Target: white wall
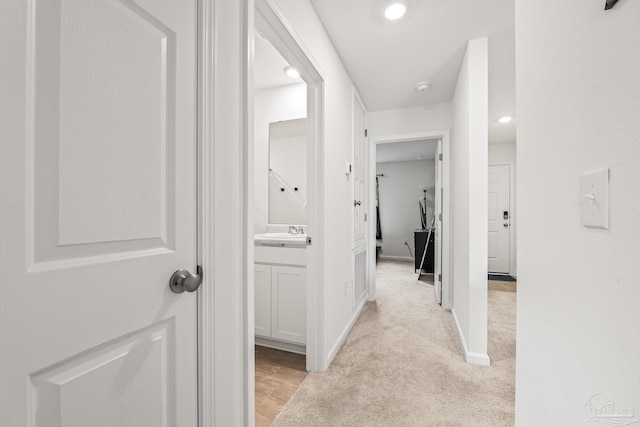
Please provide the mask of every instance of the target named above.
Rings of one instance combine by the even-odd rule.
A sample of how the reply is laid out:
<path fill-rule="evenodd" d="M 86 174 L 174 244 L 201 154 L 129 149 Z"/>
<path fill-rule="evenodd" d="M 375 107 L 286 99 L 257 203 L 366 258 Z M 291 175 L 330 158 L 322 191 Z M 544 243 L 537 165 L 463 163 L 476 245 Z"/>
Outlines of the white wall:
<path fill-rule="evenodd" d="M 309 0 L 276 0 L 277 5 L 283 12 L 295 31 L 301 38 L 325 77 L 324 88 L 324 156 L 323 160 L 325 169 L 324 183 L 324 215 L 325 219 L 324 252 L 324 325 L 326 365 L 337 352 L 339 343 L 345 337 L 352 322 L 358 313 L 358 307 L 353 308 L 353 265 L 351 221 L 345 218 L 351 218 L 353 212 L 351 183 L 344 172 L 345 162 L 351 162 L 352 154 L 352 122 L 353 84 L 315 12 Z"/>
<path fill-rule="evenodd" d="M 464 349 L 466 360 L 471 363 L 488 364 L 487 345 L 487 258 L 488 227 L 487 223 L 488 161 L 488 47 L 487 38 L 469 41 L 453 98 L 452 159 L 452 232 L 453 238 L 452 257 L 453 275 L 452 280 L 453 296 L 452 311 Z"/>
<path fill-rule="evenodd" d="M 306 84 L 296 84 L 269 89 L 261 90 L 254 92 L 254 217 L 255 233 L 262 233 L 267 231 L 269 205 L 268 201 L 269 191 L 269 180 L 268 176 L 269 164 L 269 123 L 306 117 L 307 99 Z"/>
<path fill-rule="evenodd" d="M 369 133 L 369 137 L 374 138 L 376 137 L 428 131 L 435 131 L 451 129 L 452 120 L 451 103 L 440 103 L 421 106 L 372 112 L 368 113 L 367 122 Z"/>
<path fill-rule="evenodd" d="M 417 185 L 435 186 L 435 169 L 434 160 L 417 160 L 415 161 L 377 163 L 376 174 L 385 173 L 384 177 L 379 177 L 380 209 L 380 217 L 383 241 L 381 257 L 412 260 L 408 249 L 404 242 L 406 240 L 414 251 L 414 231 L 421 228 L 420 214 L 418 200 L 424 194 Z M 432 203 L 428 211 L 428 222 L 433 214 L 433 191 L 426 198 Z"/>
<path fill-rule="evenodd" d="M 510 222 L 511 236 L 510 245 L 511 249 L 510 254 L 510 275 L 517 276 L 517 186 L 516 142 L 512 143 L 494 144 L 489 143 L 488 152 L 489 165 L 502 164 L 510 164 L 511 168 L 511 175 L 510 188 L 511 192 L 510 197 L 510 203 L 511 207 L 510 212 Z"/>
<path fill-rule="evenodd" d="M 494 144 L 488 144 L 488 156 L 489 164 L 500 164 L 507 163 L 516 162 L 516 143 Z"/>
<path fill-rule="evenodd" d="M 604 11 L 604 2 L 576 0 L 516 0 L 518 151 L 519 254 L 518 259 L 516 422 L 518 426 L 560 425 L 565 426 L 587 425 L 591 413 L 584 404 L 589 395 L 600 393 L 625 408 L 635 409 L 636 420 L 640 411 L 640 309 L 640 192 L 640 79 L 640 1 L 622 0 L 611 11 Z M 609 167 L 610 171 L 610 226 L 608 230 L 587 229 L 581 225 L 581 175 L 586 171 Z"/>

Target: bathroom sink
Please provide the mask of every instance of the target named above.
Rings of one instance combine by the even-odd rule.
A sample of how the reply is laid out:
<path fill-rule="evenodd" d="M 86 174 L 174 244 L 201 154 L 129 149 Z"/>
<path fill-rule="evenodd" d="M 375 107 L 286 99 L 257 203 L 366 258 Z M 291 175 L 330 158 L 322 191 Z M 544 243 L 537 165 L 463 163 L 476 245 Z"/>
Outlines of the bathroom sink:
<path fill-rule="evenodd" d="M 306 246 L 306 234 L 292 234 L 280 232 L 281 233 L 266 233 L 258 234 L 254 235 L 254 243 L 258 245 L 279 246 Z"/>

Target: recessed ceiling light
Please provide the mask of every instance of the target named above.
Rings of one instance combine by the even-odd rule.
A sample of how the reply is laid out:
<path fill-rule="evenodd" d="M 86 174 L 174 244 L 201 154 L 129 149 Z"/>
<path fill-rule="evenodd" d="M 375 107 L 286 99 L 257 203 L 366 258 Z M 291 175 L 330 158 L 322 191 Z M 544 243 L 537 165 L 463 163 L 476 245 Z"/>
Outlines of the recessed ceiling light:
<path fill-rule="evenodd" d="M 499 122 L 505 124 L 505 123 L 509 123 L 512 119 L 512 117 L 508 116 L 504 116 L 499 119 Z"/>
<path fill-rule="evenodd" d="M 294 68 L 290 66 L 288 66 L 284 68 L 284 70 L 285 74 L 291 78 L 298 78 L 300 77 L 300 73 Z"/>
<path fill-rule="evenodd" d="M 386 8 L 384 13 L 385 17 L 389 20 L 396 20 L 402 17 L 406 12 L 406 6 L 402 3 L 392 3 Z"/>

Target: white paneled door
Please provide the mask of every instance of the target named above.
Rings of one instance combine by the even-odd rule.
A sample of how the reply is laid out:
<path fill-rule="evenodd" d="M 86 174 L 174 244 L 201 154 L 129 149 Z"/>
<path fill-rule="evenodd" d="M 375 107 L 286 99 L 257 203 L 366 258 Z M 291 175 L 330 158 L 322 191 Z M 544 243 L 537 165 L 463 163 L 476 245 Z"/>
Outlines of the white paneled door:
<path fill-rule="evenodd" d="M 7 0 L 0 7 L 2 78 L 0 82 L 0 192 L 0 263 L 0 424 L 10 426 L 197 426 L 196 293 L 172 293 L 168 278 L 178 269 L 196 270 L 196 0 Z"/>
<path fill-rule="evenodd" d="M 508 274 L 510 271 L 510 232 L 511 224 L 510 197 L 510 165 L 489 165 L 488 178 L 488 271 L 492 273 L 503 273 Z"/>
<path fill-rule="evenodd" d="M 443 205 L 443 143 L 441 139 L 437 142 L 435 157 L 435 183 L 434 212 L 435 219 L 434 226 L 435 237 L 434 240 L 434 287 L 437 303 L 442 305 L 442 247 L 443 249 L 442 233 L 443 229 L 442 225 L 443 215 L 442 217 Z"/>
<path fill-rule="evenodd" d="M 366 295 L 366 253 L 367 249 L 366 228 L 367 201 L 366 196 L 366 162 L 367 158 L 366 143 L 366 111 L 359 97 L 354 92 L 353 103 L 353 116 L 352 121 L 353 131 L 352 150 L 353 168 L 351 176 L 352 181 L 353 209 L 353 250 L 352 301 L 354 309 Z"/>

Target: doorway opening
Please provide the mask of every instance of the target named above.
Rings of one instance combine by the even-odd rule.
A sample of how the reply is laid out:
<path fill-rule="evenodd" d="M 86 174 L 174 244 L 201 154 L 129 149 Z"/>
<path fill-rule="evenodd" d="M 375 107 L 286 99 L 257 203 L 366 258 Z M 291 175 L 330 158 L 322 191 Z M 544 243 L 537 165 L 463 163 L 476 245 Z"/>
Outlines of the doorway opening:
<path fill-rule="evenodd" d="M 416 272 L 416 280 L 423 277 L 419 272 L 424 272 L 431 276 L 437 302 L 445 309 L 450 309 L 451 303 L 449 254 L 450 248 L 450 139 L 448 130 L 395 135 L 373 138 L 369 161 L 369 193 L 371 201 L 369 215 L 376 220 L 370 222 L 370 235 L 377 238 L 370 241 L 368 300 L 375 300 L 376 264 L 378 257 L 404 262 Z M 393 200 L 382 200 L 387 196 Z"/>
<path fill-rule="evenodd" d="M 324 77 L 299 38 L 290 32 L 286 18 L 266 0 L 256 0 L 255 5 L 255 30 L 273 46 L 286 62 L 298 71 L 306 86 L 306 133 L 307 137 L 306 154 L 306 229 L 303 224 L 304 233 L 307 237 L 306 256 L 306 349 L 307 371 L 322 371 L 326 368 L 323 362 L 323 347 L 322 312 L 323 302 L 321 298 L 323 285 L 322 278 L 323 263 L 322 257 L 324 220 L 322 215 L 323 199 L 323 179 L 324 171 L 322 162 L 324 149 L 323 136 L 323 99 L 324 91 L 323 87 Z M 249 230 L 249 234 L 253 234 L 253 230 Z"/>
<path fill-rule="evenodd" d="M 490 276 L 509 276 L 513 279 L 516 275 L 516 226 L 515 191 L 515 162 L 490 162 L 488 168 L 488 271 Z"/>
<path fill-rule="evenodd" d="M 323 308 L 323 250 L 322 184 L 323 180 L 323 77 L 307 50 L 279 10 L 266 0 L 256 0 L 255 5 L 254 50 L 249 57 L 250 69 L 254 69 L 253 81 L 249 77 L 248 90 L 252 95 L 253 113 L 248 133 L 252 135 L 248 168 L 254 174 L 250 180 L 255 200 L 247 215 L 255 219 L 246 232 L 255 238 L 247 249 L 250 272 L 254 271 L 254 280 L 249 282 L 247 292 L 254 303 L 248 308 L 247 319 L 254 327 L 254 336 L 249 338 L 246 373 L 249 389 L 255 390 L 255 405 L 248 404 L 248 418 L 256 414 L 256 421 L 268 422 L 278 414 L 277 405 L 283 406 L 293 393 L 308 371 L 324 371 Z M 274 406 L 264 405 L 263 394 L 266 383 L 275 384 L 282 401 Z M 278 379 L 278 371 L 289 373 Z"/>

